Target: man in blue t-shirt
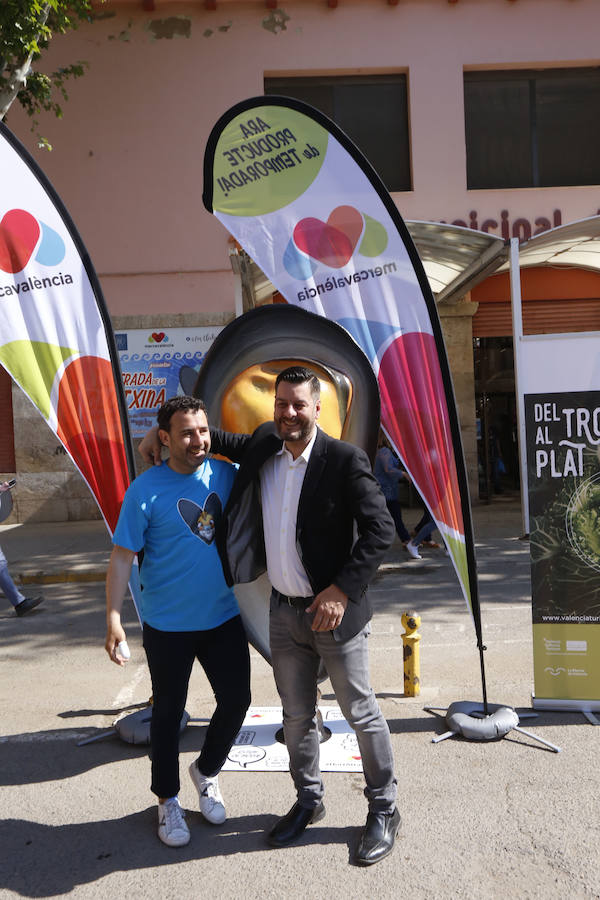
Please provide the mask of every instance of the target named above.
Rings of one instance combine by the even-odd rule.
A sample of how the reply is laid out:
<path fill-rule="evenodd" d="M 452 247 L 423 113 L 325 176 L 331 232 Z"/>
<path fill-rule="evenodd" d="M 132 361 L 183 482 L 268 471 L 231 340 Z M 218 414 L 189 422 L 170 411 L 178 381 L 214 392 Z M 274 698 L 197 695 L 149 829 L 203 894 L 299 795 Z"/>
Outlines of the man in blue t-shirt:
<path fill-rule="evenodd" d="M 237 469 L 229 463 L 208 458 L 211 444 L 204 402 L 192 397 L 175 397 L 161 406 L 157 417 L 160 441 L 169 449 L 169 460 L 137 477 L 126 492 L 115 533 L 107 577 L 107 634 L 105 647 L 112 661 L 121 666 L 125 662 L 118 645 L 126 639 L 120 615 L 134 556 L 144 550 L 140 575 L 142 594 L 140 613 L 143 625 L 143 641 L 152 680 L 153 706 L 151 723 L 152 791 L 159 797 L 159 838 L 171 847 L 189 843 L 190 835 L 179 801 L 179 732 L 194 658 L 199 660 L 213 689 L 217 703 L 200 756 L 188 769 L 199 794 L 200 811 L 209 822 L 220 825 L 226 817 L 217 777 L 240 728 L 250 702 L 250 671 L 248 645 L 234 594 L 225 581 L 214 537 Z"/>

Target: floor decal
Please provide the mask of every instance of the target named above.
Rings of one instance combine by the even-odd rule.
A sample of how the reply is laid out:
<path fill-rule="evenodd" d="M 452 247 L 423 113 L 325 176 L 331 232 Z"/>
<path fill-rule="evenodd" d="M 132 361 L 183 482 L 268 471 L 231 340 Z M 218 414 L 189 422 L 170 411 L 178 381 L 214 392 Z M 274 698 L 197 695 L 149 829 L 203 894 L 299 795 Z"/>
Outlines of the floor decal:
<path fill-rule="evenodd" d="M 276 734 L 282 727 L 282 711 L 280 707 L 251 707 L 248 711 L 242 727 L 223 767 L 223 771 L 289 771 L 289 758 L 285 745 L 277 740 Z M 337 706 L 320 707 L 324 726 L 332 735 L 320 745 L 320 767 L 322 772 L 362 772 L 362 766 L 360 753 L 355 735 Z"/>

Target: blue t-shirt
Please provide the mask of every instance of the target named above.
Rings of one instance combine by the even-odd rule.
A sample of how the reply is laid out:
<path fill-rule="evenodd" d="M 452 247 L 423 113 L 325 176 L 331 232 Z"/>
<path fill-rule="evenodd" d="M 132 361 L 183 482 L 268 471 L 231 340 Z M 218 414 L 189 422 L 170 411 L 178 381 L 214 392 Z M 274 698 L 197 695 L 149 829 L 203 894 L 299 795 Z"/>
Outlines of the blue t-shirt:
<path fill-rule="evenodd" d="M 214 629 L 239 613 L 235 596 L 225 581 L 215 541 L 215 532 L 236 474 L 236 467 L 224 461 L 208 459 L 194 472 L 186 475 L 175 472 L 165 463 L 158 467 L 154 466 L 135 479 L 126 492 L 113 538 L 114 544 L 136 552 L 145 550 L 140 575 L 143 590 L 140 614 L 143 622 L 161 631 L 190 631 Z"/>

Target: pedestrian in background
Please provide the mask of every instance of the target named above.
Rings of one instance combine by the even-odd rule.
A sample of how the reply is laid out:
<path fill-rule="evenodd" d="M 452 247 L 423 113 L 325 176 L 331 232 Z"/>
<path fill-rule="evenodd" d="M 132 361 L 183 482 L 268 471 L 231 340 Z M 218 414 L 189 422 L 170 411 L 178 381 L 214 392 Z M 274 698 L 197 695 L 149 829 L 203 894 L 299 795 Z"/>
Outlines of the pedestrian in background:
<path fill-rule="evenodd" d="M 419 545 L 422 544 L 433 549 L 439 549 L 439 543 L 432 541 L 431 536 L 437 526 L 428 508 L 424 505 L 422 518 L 417 524 L 412 532 L 412 537 L 406 545 L 406 548 L 410 556 L 415 559 L 420 559 L 422 558 L 419 552 Z"/>
<path fill-rule="evenodd" d="M 6 597 L 14 607 L 16 615 L 20 617 L 26 615 L 42 603 L 44 598 L 42 596 L 32 597 L 26 597 L 19 591 L 10 575 L 6 558 L 0 547 L 0 588 Z M 9 491 L 11 487 L 8 482 L 3 482 L 0 486 L 0 494 Z"/>
<path fill-rule="evenodd" d="M 410 540 L 410 535 L 403 521 L 401 507 L 398 497 L 399 482 L 407 478 L 407 474 L 402 470 L 400 462 L 389 446 L 384 434 L 380 431 L 374 469 L 374 474 L 381 487 L 388 509 L 393 518 L 397 535 L 405 546 Z"/>

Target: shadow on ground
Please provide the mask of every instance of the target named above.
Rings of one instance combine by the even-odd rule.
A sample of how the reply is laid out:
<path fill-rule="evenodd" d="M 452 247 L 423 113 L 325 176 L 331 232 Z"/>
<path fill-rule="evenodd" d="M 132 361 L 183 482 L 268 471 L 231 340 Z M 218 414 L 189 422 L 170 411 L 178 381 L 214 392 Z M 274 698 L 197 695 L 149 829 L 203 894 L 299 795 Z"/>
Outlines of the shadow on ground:
<path fill-rule="evenodd" d="M 264 833 L 272 827 L 277 817 L 272 815 L 252 815 L 229 819 L 223 826 L 206 826 L 198 812 L 188 812 L 187 818 L 191 833 L 191 842 L 183 848 L 170 848 L 162 845 L 156 834 L 157 814 L 153 806 L 123 818 L 52 826 L 20 819 L 9 819 L 0 823 L 0 841 L 5 861 L 0 876 L 0 891 L 10 891 L 25 897 L 47 897 L 68 895 L 80 885 L 91 884 L 114 872 L 149 869 L 180 864 L 189 861 L 268 850 L 271 855 L 274 851 L 266 844 Z M 298 845 L 347 845 L 349 858 L 359 834 L 359 827 L 332 828 L 315 825 L 304 833 Z"/>

